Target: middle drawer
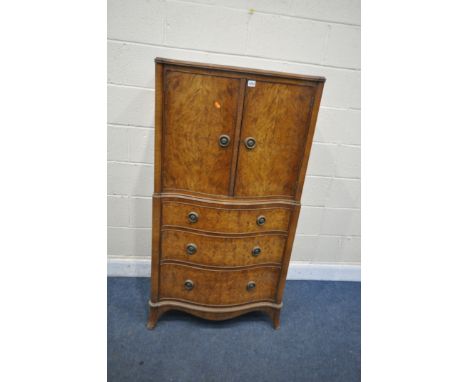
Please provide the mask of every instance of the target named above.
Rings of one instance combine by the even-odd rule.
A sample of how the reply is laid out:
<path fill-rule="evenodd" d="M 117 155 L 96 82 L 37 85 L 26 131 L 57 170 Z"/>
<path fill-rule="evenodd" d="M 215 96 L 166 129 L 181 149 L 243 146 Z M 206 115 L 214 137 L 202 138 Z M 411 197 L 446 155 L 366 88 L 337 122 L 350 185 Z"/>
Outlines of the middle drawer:
<path fill-rule="evenodd" d="M 190 228 L 196 230 L 224 233 L 255 233 L 271 231 L 287 232 L 291 210 L 287 207 L 264 207 L 258 208 L 246 207 L 242 208 L 220 207 L 215 207 L 182 202 L 168 201 L 162 201 L 162 226 L 174 226 Z"/>
<path fill-rule="evenodd" d="M 286 235 L 259 234 L 252 236 L 235 237 L 231 236 L 218 236 L 170 229 L 172 230 L 163 230 L 161 235 L 162 243 L 161 260 L 175 260 L 184 261 L 196 264 L 212 266 L 223 266 L 227 267 L 252 265 L 270 263 L 280 264 L 282 259 L 283 252 L 286 239 Z"/>

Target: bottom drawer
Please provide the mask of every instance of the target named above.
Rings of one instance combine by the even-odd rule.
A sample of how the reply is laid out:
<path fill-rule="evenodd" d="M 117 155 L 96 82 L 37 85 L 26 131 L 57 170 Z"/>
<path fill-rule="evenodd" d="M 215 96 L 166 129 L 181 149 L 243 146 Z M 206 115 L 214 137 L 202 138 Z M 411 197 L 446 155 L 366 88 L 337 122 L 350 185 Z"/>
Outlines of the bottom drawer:
<path fill-rule="evenodd" d="M 160 264 L 160 299 L 175 299 L 207 305 L 235 305 L 259 301 L 275 301 L 276 291 L 280 274 L 280 268 L 271 266 L 237 270 L 212 270 L 177 264 Z"/>

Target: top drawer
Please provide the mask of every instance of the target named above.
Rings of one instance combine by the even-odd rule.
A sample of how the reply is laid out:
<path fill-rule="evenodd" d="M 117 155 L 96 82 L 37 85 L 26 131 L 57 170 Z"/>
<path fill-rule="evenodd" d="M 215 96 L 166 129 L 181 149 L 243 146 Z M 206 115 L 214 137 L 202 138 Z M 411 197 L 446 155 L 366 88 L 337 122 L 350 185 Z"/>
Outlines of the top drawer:
<path fill-rule="evenodd" d="M 246 233 L 270 231 L 276 231 L 287 232 L 289 224 L 290 209 L 286 207 L 244 208 L 239 208 L 235 209 L 227 207 L 208 207 L 191 203 L 168 201 L 162 202 L 162 226 L 176 226 L 189 228 L 199 230 L 224 233 Z"/>

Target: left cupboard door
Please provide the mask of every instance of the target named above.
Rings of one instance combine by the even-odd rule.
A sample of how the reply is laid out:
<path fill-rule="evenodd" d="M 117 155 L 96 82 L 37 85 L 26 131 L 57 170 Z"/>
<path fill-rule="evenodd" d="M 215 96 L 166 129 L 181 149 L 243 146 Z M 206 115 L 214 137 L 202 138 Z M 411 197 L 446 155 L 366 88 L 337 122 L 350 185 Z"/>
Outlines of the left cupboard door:
<path fill-rule="evenodd" d="M 162 144 L 163 148 L 162 186 L 164 191 L 190 191 L 196 193 L 218 195 L 229 195 L 230 176 L 238 109 L 240 86 L 240 79 L 221 77 L 205 74 L 185 72 L 174 69 L 166 69 L 164 79 L 164 88 L 165 106 Z"/>

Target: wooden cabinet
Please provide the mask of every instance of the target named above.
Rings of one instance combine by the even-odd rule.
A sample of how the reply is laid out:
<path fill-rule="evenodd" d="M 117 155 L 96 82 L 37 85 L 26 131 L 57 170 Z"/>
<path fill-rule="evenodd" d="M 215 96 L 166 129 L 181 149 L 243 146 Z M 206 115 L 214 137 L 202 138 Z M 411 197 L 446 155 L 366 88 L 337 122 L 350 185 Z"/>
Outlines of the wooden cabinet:
<path fill-rule="evenodd" d="M 234 317 L 253 310 L 261 310 L 270 315 L 277 329 L 284 287 L 300 209 L 300 200 L 325 78 L 156 59 L 155 173 L 153 209 L 151 292 L 148 328 L 154 328 L 159 317 L 167 310 L 178 309 L 207 319 L 220 320 Z"/>

